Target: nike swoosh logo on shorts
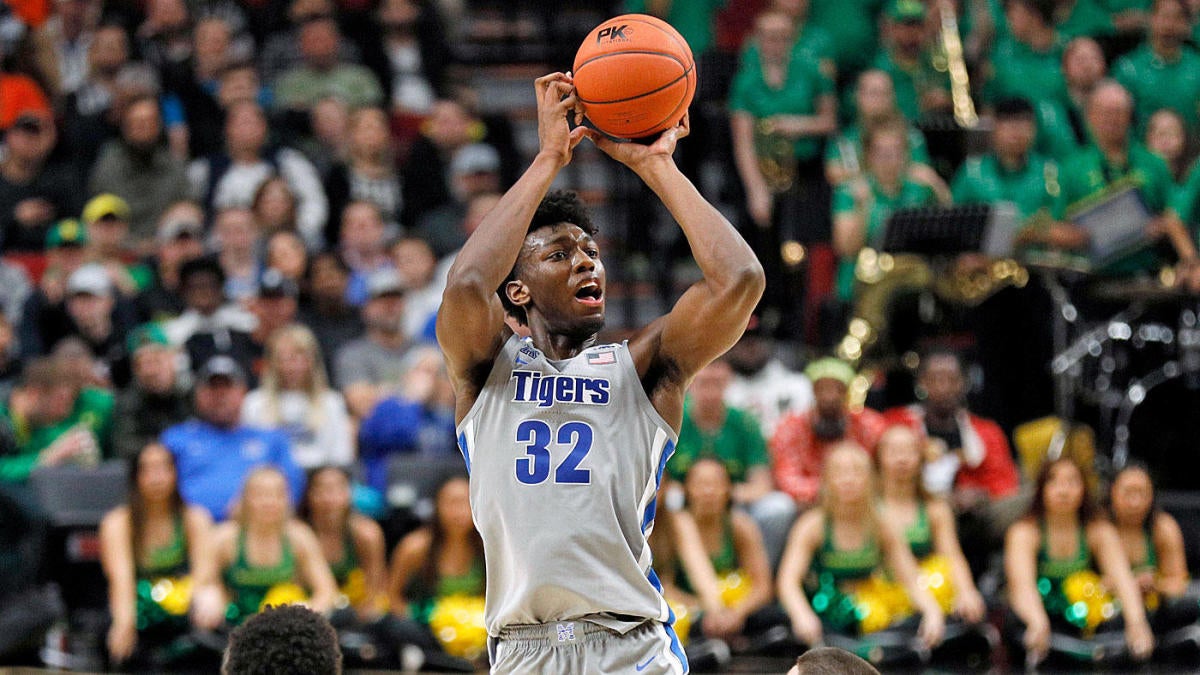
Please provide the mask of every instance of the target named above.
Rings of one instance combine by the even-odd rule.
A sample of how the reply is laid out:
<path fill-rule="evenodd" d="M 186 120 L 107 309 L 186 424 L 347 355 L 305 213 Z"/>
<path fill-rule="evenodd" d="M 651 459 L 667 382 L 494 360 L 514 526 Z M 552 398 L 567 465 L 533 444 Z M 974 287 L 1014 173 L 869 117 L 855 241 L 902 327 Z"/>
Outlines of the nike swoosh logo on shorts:
<path fill-rule="evenodd" d="M 636 665 L 636 671 L 639 672 L 643 671 L 646 668 L 655 660 L 656 656 L 652 656 L 644 662 L 640 664 Z"/>

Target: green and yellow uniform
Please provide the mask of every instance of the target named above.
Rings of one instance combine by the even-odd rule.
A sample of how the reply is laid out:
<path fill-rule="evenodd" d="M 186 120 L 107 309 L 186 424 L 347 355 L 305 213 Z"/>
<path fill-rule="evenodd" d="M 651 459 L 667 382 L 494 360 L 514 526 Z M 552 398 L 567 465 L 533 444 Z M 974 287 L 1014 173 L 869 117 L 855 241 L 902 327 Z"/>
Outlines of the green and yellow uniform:
<path fill-rule="evenodd" d="M 671 2 L 666 16 L 662 18 L 679 32 L 685 39 L 697 58 L 712 46 L 715 38 L 715 14 L 726 4 L 726 0 L 688 0 Z M 624 0 L 625 13 L 636 13 L 647 14 L 648 0 Z"/>
<path fill-rule="evenodd" d="M 870 174 L 856 180 L 866 180 L 870 190 L 870 195 L 865 226 L 865 246 L 878 247 L 881 243 L 884 225 L 894 211 L 905 208 L 936 205 L 938 201 L 933 189 L 927 185 L 905 178 L 897 191 L 893 194 L 886 192 Z M 839 297 L 847 302 L 853 298 L 855 278 L 854 274 L 856 258 L 845 258 L 838 261 L 837 284 Z M 835 188 L 833 199 L 833 213 L 836 221 L 837 215 L 855 212 L 855 202 L 853 190 L 853 180 Z"/>
<path fill-rule="evenodd" d="M 37 463 L 41 452 L 47 448 L 62 435 L 74 427 L 81 426 L 91 431 L 99 443 L 101 454 L 107 456 L 109 452 L 114 399 L 112 394 L 100 389 L 85 387 L 80 390 L 73 408 L 64 420 L 45 426 L 33 426 L 30 421 L 13 415 L 6 406 L 0 406 L 0 415 L 10 424 L 16 447 L 15 454 L 0 457 L 0 481 L 15 483 L 24 483 Z"/>
<path fill-rule="evenodd" d="M 710 553 L 709 557 L 718 578 L 738 570 L 738 559 L 733 534 L 732 520 L 727 514 L 723 521 L 720 547 L 715 553 Z M 677 559 L 675 565 L 675 583 L 685 593 L 694 594 L 695 592 L 681 562 Z"/>
<path fill-rule="evenodd" d="M 817 63 L 802 61 L 793 56 L 789 61 L 786 78 L 781 87 L 776 88 L 765 82 L 760 59 L 748 59 L 743 61 L 732 83 L 728 104 L 731 112 L 748 114 L 758 120 L 777 115 L 816 115 L 819 99 L 823 96 L 832 94 L 834 89 L 832 80 L 821 72 Z M 818 157 L 821 146 L 819 138 L 802 137 L 793 142 L 793 154 L 796 159 L 806 161 Z"/>
<path fill-rule="evenodd" d="M 932 529 L 924 502 L 918 502 L 916 519 L 904 531 L 905 538 L 915 559 L 919 561 L 924 560 L 934 552 L 934 545 Z"/>
<path fill-rule="evenodd" d="M 189 571 L 185 528 L 182 514 L 178 514 L 174 519 L 171 539 L 163 545 L 147 551 L 136 567 L 136 625 L 139 631 L 166 624 L 174 628 L 186 628 L 188 602 L 174 602 L 167 589 L 183 593 L 182 588 L 176 590 L 175 585 L 190 584 L 184 579 Z M 155 586 L 165 580 L 169 583 L 156 591 Z M 190 596 L 190 590 L 184 593 Z"/>
<path fill-rule="evenodd" d="M 483 597 L 486 585 L 485 570 L 483 560 L 475 559 L 468 571 L 461 575 L 440 575 L 432 589 L 418 574 L 409 585 L 407 595 L 411 600 L 410 605 L 412 617 L 422 623 L 427 624 L 439 601 L 445 598 L 456 596 Z"/>
<path fill-rule="evenodd" d="M 825 159 L 826 164 L 833 162 L 842 162 L 845 152 L 853 149 L 859 168 L 863 167 L 865 161 L 862 140 L 862 128 L 858 123 L 845 128 L 835 141 L 826 144 Z M 909 160 L 913 162 L 929 165 L 931 161 L 924 135 L 916 128 L 910 125 L 908 129 Z"/>
<path fill-rule="evenodd" d="M 708 458 L 717 460 L 727 469 L 733 482 L 743 482 L 750 468 L 769 466 L 770 458 L 761 428 L 753 416 L 737 408 L 727 407 L 724 423 L 714 432 L 703 430 L 696 424 L 692 413 L 693 404 L 690 398 L 685 402 L 684 414 L 675 451 L 668 462 L 667 471 L 671 479 L 683 481 L 691 467 L 698 460 Z"/>
<path fill-rule="evenodd" d="M 1096 145 L 1090 144 L 1064 162 L 1059 173 L 1060 192 L 1052 214 L 1057 219 L 1069 218 L 1069 214 L 1095 200 L 1103 199 L 1108 190 L 1126 185 L 1137 186 L 1149 211 L 1153 214 L 1162 213 L 1170 204 L 1174 184 L 1172 175 L 1165 161 L 1136 142 L 1130 142 L 1124 165 L 1112 165 Z M 1142 272 L 1154 272 L 1159 262 L 1153 251 L 1143 248 L 1105 267 L 1101 272 L 1109 275 L 1124 276 Z"/>
<path fill-rule="evenodd" d="M 269 566 L 257 566 L 250 564 L 246 557 L 245 548 L 245 532 L 239 532 L 235 560 L 223 573 L 224 582 L 233 597 L 226 617 L 233 623 L 240 623 L 259 611 L 262 602 L 272 588 L 280 584 L 294 583 L 297 568 L 291 544 L 285 535 L 282 539 L 282 548 L 280 560 L 277 564 Z"/>
<path fill-rule="evenodd" d="M 826 628 L 839 632 L 857 632 L 860 619 L 855 592 L 858 587 L 870 581 L 883 564 L 883 552 L 874 534 L 868 535 L 861 548 L 850 550 L 840 550 L 835 547 L 831 520 L 827 516 L 824 523 L 824 537 L 820 549 L 814 554 L 804 586 L 811 606 Z"/>
<path fill-rule="evenodd" d="M 896 61 L 890 52 L 880 51 L 872 67 L 885 71 L 892 79 L 897 107 L 908 121 L 917 121 L 922 116 L 921 99 L 927 92 L 934 91 L 950 92 L 950 82 L 948 73 L 940 71 L 933 65 L 932 56 L 927 52 L 923 53 L 915 64 L 902 64 Z"/>
<path fill-rule="evenodd" d="M 995 154 L 969 158 L 960 168 L 950 185 L 955 204 L 1011 202 L 1016 206 L 1019 220 L 1023 222 L 1036 213 L 1043 210 L 1048 213 L 1053 209 L 1059 188 L 1057 163 L 1032 153 L 1021 166 L 1014 169 L 1006 168 Z"/>
<path fill-rule="evenodd" d="M 1149 44 L 1144 44 L 1133 51 L 1121 57 L 1114 66 L 1113 77 L 1126 88 L 1133 97 L 1138 128 L 1143 128 L 1151 115 L 1159 109 L 1168 108 L 1177 111 L 1183 118 L 1189 130 L 1195 132 L 1200 121 L 1197 110 L 1200 103 L 1200 52 L 1186 45 L 1182 46 L 1176 58 L 1169 61 L 1154 51 Z"/>

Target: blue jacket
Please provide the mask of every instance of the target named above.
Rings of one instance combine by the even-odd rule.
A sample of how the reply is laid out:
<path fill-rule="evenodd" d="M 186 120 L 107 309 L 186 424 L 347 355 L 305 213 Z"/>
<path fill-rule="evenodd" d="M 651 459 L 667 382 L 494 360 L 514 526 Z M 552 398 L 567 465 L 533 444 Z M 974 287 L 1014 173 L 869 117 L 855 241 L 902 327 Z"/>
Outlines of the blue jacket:
<path fill-rule="evenodd" d="M 180 490 L 185 502 L 205 507 L 217 521 L 226 520 L 230 506 L 240 493 L 245 478 L 256 466 L 269 463 L 280 469 L 288 481 L 294 505 L 298 503 L 304 486 L 304 474 L 292 458 L 288 439 L 282 432 L 243 426 L 225 430 L 196 418 L 164 430 L 161 440 L 175 457 Z"/>
<path fill-rule="evenodd" d="M 430 409 L 397 395 L 379 401 L 360 425 L 358 438 L 359 444 L 359 456 L 365 467 L 366 484 L 385 495 L 387 487 L 387 458 L 393 454 L 408 454 L 436 457 L 457 456 L 457 451 L 453 410 L 442 411 Z"/>

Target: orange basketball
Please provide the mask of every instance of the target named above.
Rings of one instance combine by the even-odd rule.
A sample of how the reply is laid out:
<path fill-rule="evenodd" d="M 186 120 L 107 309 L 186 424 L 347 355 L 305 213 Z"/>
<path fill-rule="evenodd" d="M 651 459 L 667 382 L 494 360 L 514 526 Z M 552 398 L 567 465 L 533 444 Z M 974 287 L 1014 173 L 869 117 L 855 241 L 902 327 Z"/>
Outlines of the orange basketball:
<path fill-rule="evenodd" d="M 689 45 L 673 27 L 658 18 L 641 14 L 626 14 L 609 19 L 592 30 L 578 49 L 574 62 L 573 75 L 577 95 L 591 124 L 602 132 L 617 138 L 636 139 L 654 135 L 679 123 L 695 95 L 697 80 L 695 62 Z"/>

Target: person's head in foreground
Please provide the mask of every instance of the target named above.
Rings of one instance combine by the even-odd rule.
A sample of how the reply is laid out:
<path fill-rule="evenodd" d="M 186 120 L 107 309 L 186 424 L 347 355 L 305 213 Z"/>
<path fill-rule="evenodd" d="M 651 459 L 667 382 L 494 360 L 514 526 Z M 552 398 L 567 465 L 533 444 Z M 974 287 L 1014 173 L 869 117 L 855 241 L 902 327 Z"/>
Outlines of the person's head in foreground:
<path fill-rule="evenodd" d="M 221 671 L 222 675 L 339 675 L 342 671 L 342 655 L 334 629 L 324 617 L 301 605 L 270 606 L 252 617 L 232 633 L 225 653 Z"/>
<path fill-rule="evenodd" d="M 788 671 L 787 675 L 879 675 L 879 671 L 863 659 L 847 651 L 833 647 L 822 647 L 808 650 L 797 659 L 795 665 Z"/>

